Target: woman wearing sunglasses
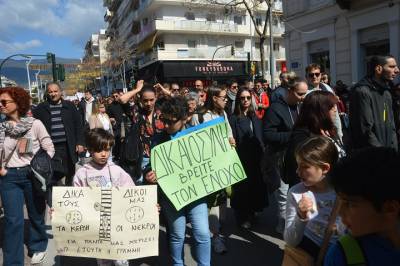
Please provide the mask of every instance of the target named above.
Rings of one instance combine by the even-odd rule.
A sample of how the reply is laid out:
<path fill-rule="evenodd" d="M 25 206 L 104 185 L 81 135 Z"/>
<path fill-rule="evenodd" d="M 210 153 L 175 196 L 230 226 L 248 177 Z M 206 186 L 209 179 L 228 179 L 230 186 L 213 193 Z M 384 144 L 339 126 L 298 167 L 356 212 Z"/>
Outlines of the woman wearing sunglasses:
<path fill-rule="evenodd" d="M 234 185 L 232 189 L 231 205 L 235 212 L 238 225 L 245 229 L 249 229 L 255 217 L 255 212 L 261 212 L 268 202 L 268 195 L 266 186 L 262 179 L 260 165 L 260 161 L 263 153 L 262 128 L 261 120 L 258 119 L 251 103 L 252 96 L 250 90 L 246 88 L 241 88 L 236 95 L 234 110 L 233 114 L 230 118 L 230 123 L 235 140 L 238 154 L 247 175 L 247 179 Z"/>
<path fill-rule="evenodd" d="M 44 216 L 45 206 L 45 202 L 44 198 L 35 194 L 29 176 L 31 172 L 30 162 L 35 154 L 41 148 L 45 150 L 52 157 L 54 154 L 54 147 L 50 137 L 41 121 L 28 116 L 27 118 L 26 114 L 30 107 L 30 97 L 26 91 L 22 88 L 14 87 L 7 87 L 0 90 L 0 112 L 6 116 L 6 121 L 0 123 L 0 150 L 1 154 L 0 173 L 0 188 L 1 198 L 5 213 L 4 241 L 3 246 L 3 265 L 24 265 L 24 215 L 23 208 L 25 202 L 28 213 L 30 224 L 28 247 L 29 252 L 32 256 L 31 264 L 36 264 L 40 263 L 45 259 L 48 239 L 46 234 Z"/>
<path fill-rule="evenodd" d="M 210 216 L 209 215 L 210 230 L 213 236 L 211 244 L 214 251 L 219 254 L 227 253 L 227 250 L 224 239 L 220 233 L 221 223 L 224 219 L 224 215 L 226 212 L 226 196 L 223 190 L 218 193 L 213 194 L 209 196 L 209 205 L 211 205 Z M 228 123 L 228 118 L 226 112 L 224 111 L 227 101 L 227 90 L 217 87 L 210 87 L 207 92 L 206 99 L 203 107 L 193 117 L 192 123 L 197 125 L 223 116 Z M 228 124 L 228 131 L 229 141 L 232 146 L 235 146 L 235 139 L 233 138 L 232 131 Z"/>

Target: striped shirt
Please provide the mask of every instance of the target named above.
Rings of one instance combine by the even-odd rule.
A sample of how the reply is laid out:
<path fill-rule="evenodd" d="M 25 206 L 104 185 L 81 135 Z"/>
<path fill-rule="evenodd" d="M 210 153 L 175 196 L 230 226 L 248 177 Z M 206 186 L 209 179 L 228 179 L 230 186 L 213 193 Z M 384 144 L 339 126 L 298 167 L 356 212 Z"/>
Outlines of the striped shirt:
<path fill-rule="evenodd" d="M 59 143 L 66 142 L 66 135 L 64 125 L 62 120 L 61 113 L 62 103 L 55 105 L 50 104 L 51 122 L 51 138 L 54 144 L 55 143 Z"/>

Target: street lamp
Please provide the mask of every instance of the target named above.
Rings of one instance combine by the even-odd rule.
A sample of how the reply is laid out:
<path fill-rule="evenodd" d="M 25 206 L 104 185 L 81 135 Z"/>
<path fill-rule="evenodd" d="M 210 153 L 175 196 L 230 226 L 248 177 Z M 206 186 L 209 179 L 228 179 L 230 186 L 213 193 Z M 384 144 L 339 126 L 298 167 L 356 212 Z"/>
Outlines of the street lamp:
<path fill-rule="evenodd" d="M 215 54 L 216 56 L 217 51 L 223 48 L 225 48 L 231 46 L 232 50 L 232 55 L 234 55 L 234 48 L 233 44 L 227 44 L 229 45 L 220 46 L 222 47 L 217 47 L 213 54 L 211 62 L 212 66 L 213 65 Z M 211 79 L 213 82 L 213 79 L 214 75 L 212 74 Z"/>
<path fill-rule="evenodd" d="M 13 57 L 19 56 L 22 57 L 26 58 L 37 57 L 44 57 L 47 55 L 39 55 L 23 54 L 14 54 L 4 59 L 0 64 L 0 88 L 2 88 L 1 77 L 1 70 L 5 62 L 12 58 Z"/>
<path fill-rule="evenodd" d="M 27 75 L 28 83 L 29 93 L 32 98 L 32 92 L 31 83 L 30 79 L 29 66 L 32 60 L 32 57 L 28 56 L 30 57 L 26 57 L 30 59 L 26 62 L 26 67 Z"/>

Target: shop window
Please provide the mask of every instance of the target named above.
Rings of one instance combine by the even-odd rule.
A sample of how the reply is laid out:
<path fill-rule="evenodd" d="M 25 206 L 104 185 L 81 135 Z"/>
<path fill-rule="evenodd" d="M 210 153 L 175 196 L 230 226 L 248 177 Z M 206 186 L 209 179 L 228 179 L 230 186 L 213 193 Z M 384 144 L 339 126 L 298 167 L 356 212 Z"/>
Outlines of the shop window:
<path fill-rule="evenodd" d="M 185 14 L 185 18 L 188 20 L 195 20 L 195 16 L 193 12 L 186 12 Z"/>

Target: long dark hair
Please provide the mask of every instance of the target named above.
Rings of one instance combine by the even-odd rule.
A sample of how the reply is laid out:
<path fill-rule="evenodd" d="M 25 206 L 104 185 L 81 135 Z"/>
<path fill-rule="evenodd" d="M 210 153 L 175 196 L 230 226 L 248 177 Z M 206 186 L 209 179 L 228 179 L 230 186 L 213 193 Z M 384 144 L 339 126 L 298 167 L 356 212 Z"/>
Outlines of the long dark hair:
<path fill-rule="evenodd" d="M 335 137 L 337 132 L 334 124 L 330 116 L 329 111 L 336 105 L 338 101 L 335 95 L 327 91 L 314 91 L 308 94 L 305 98 L 301 107 L 300 113 L 294 128 L 306 128 L 311 131 L 312 134 L 321 135 L 321 130 L 328 131 L 331 136 Z"/>
<path fill-rule="evenodd" d="M 216 96 L 218 97 L 221 92 L 225 90 L 222 88 L 213 86 L 208 89 L 206 96 L 206 100 L 203 107 L 201 109 L 200 107 L 199 113 L 204 114 L 208 111 L 216 112 L 222 115 L 224 110 L 222 110 L 222 114 L 220 111 L 215 110 L 215 106 L 214 104 L 213 97 Z"/>
<path fill-rule="evenodd" d="M 245 91 L 247 91 L 250 95 L 250 97 L 252 97 L 252 93 L 251 92 L 248 88 L 244 87 L 243 87 L 239 89 L 236 95 L 235 102 L 234 111 L 234 115 L 241 116 L 245 115 L 244 114 L 244 110 L 242 109 L 241 102 L 241 94 Z M 256 113 L 255 112 L 252 104 L 250 104 L 250 106 L 247 113 L 247 116 L 251 117 L 252 116 Z M 251 103 L 251 99 L 250 102 Z"/>

